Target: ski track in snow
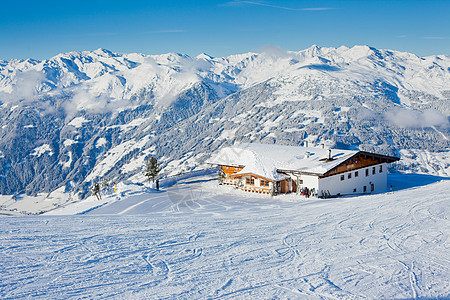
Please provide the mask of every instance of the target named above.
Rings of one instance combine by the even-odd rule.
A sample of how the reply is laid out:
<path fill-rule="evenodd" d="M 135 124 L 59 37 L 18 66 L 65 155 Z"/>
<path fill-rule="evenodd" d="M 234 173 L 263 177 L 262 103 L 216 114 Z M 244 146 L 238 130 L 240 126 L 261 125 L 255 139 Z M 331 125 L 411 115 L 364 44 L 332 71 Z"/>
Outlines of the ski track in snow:
<path fill-rule="evenodd" d="M 83 215 L 23 217 L 0 217 L 0 248 L 1 272 L 0 295 L 1 299 L 32 298 L 178 298 L 225 299 L 236 298 L 357 299 L 428 298 L 449 296 L 450 262 L 448 254 L 450 181 L 446 180 L 420 187 L 401 190 L 394 193 L 322 200 L 287 197 L 272 197 L 238 193 L 228 186 L 218 188 L 211 175 L 178 181 L 176 185 L 158 193 L 138 193 L 104 205 L 97 205 Z"/>

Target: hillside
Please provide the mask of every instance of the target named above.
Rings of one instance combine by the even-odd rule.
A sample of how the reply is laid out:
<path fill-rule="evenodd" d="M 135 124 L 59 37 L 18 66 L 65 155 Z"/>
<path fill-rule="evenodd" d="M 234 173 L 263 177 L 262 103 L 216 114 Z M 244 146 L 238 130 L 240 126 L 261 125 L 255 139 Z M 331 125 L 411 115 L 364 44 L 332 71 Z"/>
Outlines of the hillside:
<path fill-rule="evenodd" d="M 449 137 L 450 58 L 445 55 L 419 57 L 409 53 L 377 49 L 366 46 L 327 48 L 314 46 L 303 51 L 293 52 L 273 48 L 261 53 L 249 53 L 216 58 L 203 54 L 195 57 L 174 53 L 161 55 L 119 54 L 104 50 L 64 53 L 45 61 L 27 60 L 0 61 L 0 194 L 9 195 L 49 193 L 58 189 L 82 198 L 86 197 L 92 182 L 105 178 L 118 182 L 128 179 L 144 181 L 139 174 L 144 159 L 150 155 L 157 155 L 167 175 L 200 168 L 212 152 L 223 146 L 239 142 L 255 142 L 300 145 L 306 139 L 312 144 L 322 142 L 338 148 L 367 150 L 403 157 L 395 169 L 446 176 L 450 174 Z"/>
<path fill-rule="evenodd" d="M 450 293 L 448 282 L 450 265 L 448 258 L 450 180 L 427 175 L 405 175 L 390 175 L 387 180 L 397 188 L 394 193 L 366 195 L 328 199 L 316 199 L 290 195 L 271 197 L 238 191 L 229 186 L 218 186 L 215 175 L 204 175 L 185 178 L 159 192 L 130 182 L 121 184 L 117 193 L 112 193 L 99 202 L 91 198 L 37 217 L 0 217 L 0 260 L 2 268 L 1 299 L 32 298 L 107 298 L 122 299 L 169 298 L 210 299 L 229 298 L 350 299 L 446 299 Z"/>

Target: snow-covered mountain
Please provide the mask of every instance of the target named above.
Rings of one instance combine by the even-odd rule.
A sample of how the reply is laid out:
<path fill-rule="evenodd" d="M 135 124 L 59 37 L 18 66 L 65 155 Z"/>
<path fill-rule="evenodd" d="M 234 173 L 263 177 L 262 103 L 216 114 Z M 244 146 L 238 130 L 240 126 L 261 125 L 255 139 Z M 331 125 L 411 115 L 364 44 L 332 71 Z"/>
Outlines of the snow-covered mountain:
<path fill-rule="evenodd" d="M 408 53 L 377 49 L 366 46 L 327 48 L 313 46 L 297 53 L 268 47 L 263 53 L 249 53 L 216 58 L 203 54 L 196 57 L 173 53 L 161 55 L 119 54 L 102 49 L 61 54 L 45 61 L 29 60 L 0 61 L 0 194 L 51 192 L 59 188 L 85 196 L 92 182 L 104 178 L 117 181 L 132 178 L 143 181 L 140 172 L 144 160 L 151 155 L 157 155 L 164 168 L 164 174 L 173 174 L 200 167 L 211 152 L 220 147 L 238 142 L 256 142 L 301 145 L 305 139 L 312 143 L 324 142 L 334 147 L 374 151 L 403 157 L 395 168 L 450 176 L 449 139 L 450 57 L 446 55 L 421 57 Z"/>

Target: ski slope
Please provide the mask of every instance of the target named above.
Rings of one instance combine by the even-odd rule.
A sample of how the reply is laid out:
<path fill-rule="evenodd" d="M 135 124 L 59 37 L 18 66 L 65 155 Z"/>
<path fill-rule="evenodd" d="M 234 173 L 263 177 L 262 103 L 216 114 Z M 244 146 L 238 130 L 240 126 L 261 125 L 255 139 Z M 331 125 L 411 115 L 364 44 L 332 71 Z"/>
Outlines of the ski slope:
<path fill-rule="evenodd" d="M 449 216 L 450 181 L 443 178 L 421 175 L 390 175 L 389 181 L 397 190 L 393 193 L 330 199 L 305 199 L 295 195 L 273 197 L 244 193 L 227 186 L 218 186 L 213 174 L 182 179 L 159 192 L 129 183 L 120 186 L 118 192 L 105 197 L 100 201 L 90 199 L 55 210 L 43 216 L 13 217 L 0 217 L 0 252 L 1 270 L 0 299 L 32 298 L 59 299 L 65 298 L 202 299 L 260 298 L 305 299 L 368 299 L 443 298 L 450 297 Z"/>

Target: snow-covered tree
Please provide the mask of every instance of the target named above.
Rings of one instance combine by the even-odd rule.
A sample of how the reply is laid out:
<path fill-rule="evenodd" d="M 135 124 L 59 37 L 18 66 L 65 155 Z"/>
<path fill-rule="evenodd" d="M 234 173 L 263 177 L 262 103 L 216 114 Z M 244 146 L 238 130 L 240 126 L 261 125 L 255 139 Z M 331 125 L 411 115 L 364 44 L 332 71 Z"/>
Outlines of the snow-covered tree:
<path fill-rule="evenodd" d="M 103 179 L 101 183 L 100 184 L 102 189 L 107 188 L 111 185 L 110 184 L 108 180 L 107 179 Z"/>
<path fill-rule="evenodd" d="M 242 189 L 244 186 L 244 178 L 240 178 L 236 183 L 235 185 L 236 189 Z"/>
<path fill-rule="evenodd" d="M 221 167 L 218 172 L 218 181 L 220 185 L 224 183 L 223 182 L 226 177 L 226 175 L 222 169 Z"/>
<path fill-rule="evenodd" d="M 153 182 L 161 170 L 159 166 L 156 158 L 152 156 L 152 157 L 145 162 L 144 171 L 144 177 L 145 175 L 148 179 L 149 182 L 151 178 Z"/>
<path fill-rule="evenodd" d="M 91 190 L 92 194 L 96 196 L 98 200 L 101 200 L 101 196 L 100 191 L 101 190 L 100 183 L 98 182 L 96 183 L 95 183 Z"/>
<path fill-rule="evenodd" d="M 270 194 L 272 196 L 274 196 L 278 194 L 278 191 L 276 182 L 273 182 L 271 187 Z"/>

